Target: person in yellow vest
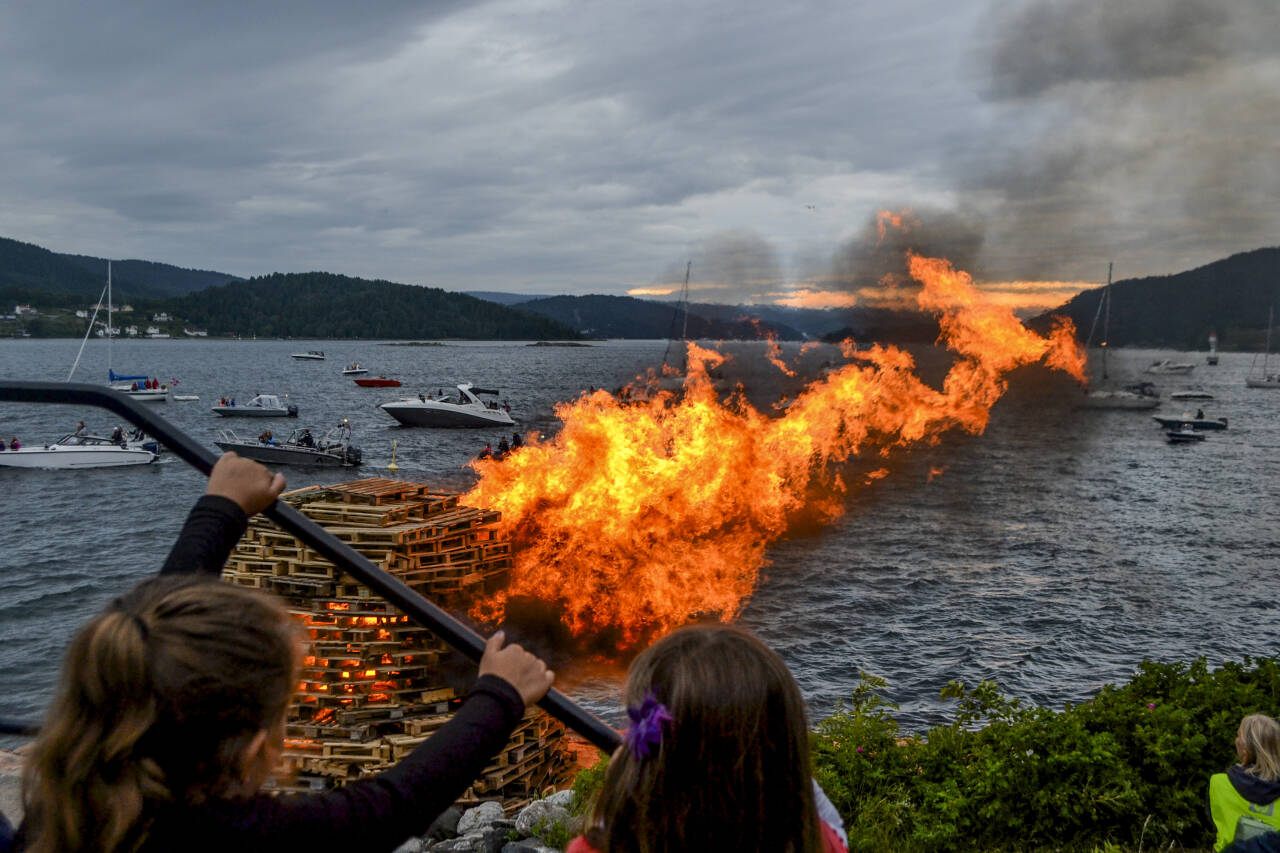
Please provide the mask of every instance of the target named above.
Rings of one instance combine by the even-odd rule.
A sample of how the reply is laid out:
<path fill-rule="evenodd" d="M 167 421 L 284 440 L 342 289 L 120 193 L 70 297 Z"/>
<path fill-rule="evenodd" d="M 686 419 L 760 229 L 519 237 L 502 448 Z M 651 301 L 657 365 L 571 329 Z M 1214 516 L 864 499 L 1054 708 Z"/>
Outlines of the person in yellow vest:
<path fill-rule="evenodd" d="M 1235 744 L 1240 763 L 1229 768 L 1226 773 L 1214 774 L 1209 781 L 1209 811 L 1216 830 L 1215 851 L 1222 851 L 1234 842 L 1252 843 L 1255 838 L 1265 846 L 1249 848 L 1260 850 L 1272 849 L 1271 842 L 1280 847 L 1280 799 L 1280 723 L 1264 714 L 1252 714 L 1245 717 L 1240 724 Z M 1238 844 L 1232 847 L 1233 852 L 1241 848 Z M 1263 835 L 1272 835 L 1263 842 Z"/>

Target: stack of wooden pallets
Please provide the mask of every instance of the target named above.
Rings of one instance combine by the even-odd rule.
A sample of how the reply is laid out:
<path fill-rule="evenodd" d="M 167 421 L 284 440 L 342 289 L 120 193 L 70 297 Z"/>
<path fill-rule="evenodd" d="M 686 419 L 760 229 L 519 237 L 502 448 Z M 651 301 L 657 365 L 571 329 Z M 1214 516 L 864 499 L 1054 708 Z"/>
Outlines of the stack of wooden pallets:
<path fill-rule="evenodd" d="M 448 720 L 458 701 L 453 689 L 445 684 L 440 663 L 447 647 L 429 632 L 414 625 L 387 602 L 267 520 L 256 516 L 223 570 L 229 582 L 277 592 L 306 626 L 311 643 L 303 660 L 299 698 L 289 713 L 285 759 L 295 777 L 287 787 L 318 790 L 382 770 L 399 760 Z M 290 492 L 281 497 L 375 563 L 438 604 L 457 607 L 506 583 L 512 563 L 510 543 L 497 535 L 498 513 L 459 505 L 458 495 L 433 493 L 421 484 L 375 478 Z M 540 711 L 531 708 L 502 753 L 462 797 L 463 804 L 498 799 L 513 809 L 547 786 L 563 782 L 571 759 L 561 745 L 564 728 Z"/>

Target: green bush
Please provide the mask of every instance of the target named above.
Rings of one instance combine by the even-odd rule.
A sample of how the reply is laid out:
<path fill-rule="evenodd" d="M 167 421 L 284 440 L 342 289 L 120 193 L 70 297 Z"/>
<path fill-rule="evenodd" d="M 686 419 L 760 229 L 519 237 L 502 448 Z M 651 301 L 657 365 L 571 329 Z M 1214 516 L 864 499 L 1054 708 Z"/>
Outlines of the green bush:
<path fill-rule="evenodd" d="M 902 737 L 891 712 L 897 708 L 880 695 L 887 683 L 865 674 L 850 701 L 817 727 L 813 740 L 815 775 L 846 820 L 852 851 L 937 851 L 1111 848 L 1111 844 L 1151 849 L 1161 845 L 1207 846 L 1213 840 L 1205 811 L 1207 779 L 1234 761 L 1234 737 L 1240 718 L 1254 711 L 1275 714 L 1280 707 L 1280 663 L 1274 658 L 1228 664 L 1211 672 L 1203 658 L 1189 664 L 1144 662 L 1130 683 L 1105 687 L 1091 701 L 1056 712 L 1008 699 L 989 681 L 971 688 L 954 681 L 941 694 L 957 701 L 954 721 L 917 737 Z"/>

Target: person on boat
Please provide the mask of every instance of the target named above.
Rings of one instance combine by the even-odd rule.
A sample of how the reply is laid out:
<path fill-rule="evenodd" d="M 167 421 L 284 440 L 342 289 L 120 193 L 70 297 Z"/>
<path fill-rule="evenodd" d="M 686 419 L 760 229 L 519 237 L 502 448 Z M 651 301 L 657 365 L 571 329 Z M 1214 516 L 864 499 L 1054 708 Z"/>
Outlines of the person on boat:
<path fill-rule="evenodd" d="M 478 458 L 481 459 L 488 459 L 493 458 L 493 449 L 490 443 L 487 442 L 484 449 L 479 453 Z"/>
<path fill-rule="evenodd" d="M 18 438 L 15 436 L 10 439 L 10 450 L 17 450 L 21 449 L 21 445 Z"/>
<path fill-rule="evenodd" d="M 131 391 L 135 391 L 139 390 L 138 385 L 136 381 L 134 381 L 133 383 L 132 381 Z"/>
<path fill-rule="evenodd" d="M 266 430 L 259 435 L 259 442 L 265 445 L 269 445 L 274 443 L 273 434 L 271 430 Z"/>
<path fill-rule="evenodd" d="M 510 447 L 504 435 L 500 440 L 497 450 L 498 458 L 505 458 L 510 451 Z"/>
<path fill-rule="evenodd" d="M 123 446 L 126 444 L 124 430 L 121 426 L 117 425 L 112 432 L 110 439 L 112 443 L 119 444 Z"/>
<path fill-rule="evenodd" d="M 85 431 L 86 427 L 85 423 L 81 419 L 78 423 L 74 434 L 78 436 L 83 435 Z"/>
<path fill-rule="evenodd" d="M 1280 831 L 1280 815 L 1275 808 L 1280 802 L 1280 723 L 1265 714 L 1250 714 L 1242 719 L 1235 741 L 1235 748 L 1240 761 L 1224 773 L 1214 774 L 1209 781 L 1208 796 L 1210 817 L 1216 829 L 1215 851 L 1221 851 L 1236 840 L 1237 834 L 1247 827 L 1249 836 Z"/>
<path fill-rule="evenodd" d="M 0 439 L 0 452 L 7 450 L 7 446 L 3 439 L 1 437 Z"/>
<path fill-rule="evenodd" d="M 1202 410 L 1198 408 L 1194 417 L 1198 420 L 1204 420 L 1204 414 Z"/>
<path fill-rule="evenodd" d="M 308 447 L 314 447 L 314 440 L 312 435 L 308 429 L 304 429 L 301 436 L 299 437 L 298 442 L 299 446 Z"/>
<path fill-rule="evenodd" d="M 513 432 L 512 435 L 511 446 L 513 450 L 521 448 L 524 443 L 521 434 L 518 432 Z"/>

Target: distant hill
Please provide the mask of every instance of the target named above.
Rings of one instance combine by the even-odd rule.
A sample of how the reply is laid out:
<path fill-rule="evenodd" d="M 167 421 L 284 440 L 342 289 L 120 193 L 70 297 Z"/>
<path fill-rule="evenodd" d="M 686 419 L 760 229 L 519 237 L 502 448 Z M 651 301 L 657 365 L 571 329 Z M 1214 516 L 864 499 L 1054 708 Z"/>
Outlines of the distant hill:
<path fill-rule="evenodd" d="M 679 337 L 683 329 L 689 338 L 724 340 L 755 340 L 774 334 L 781 339 L 799 339 L 803 337 L 796 329 L 752 319 L 710 320 L 695 313 L 697 306 L 690 306 L 687 327 L 673 305 L 623 296 L 589 295 L 585 296 L 558 296 L 522 303 L 518 308 L 553 319 L 587 336 L 611 338 L 654 339 Z"/>
<path fill-rule="evenodd" d="M 47 306 L 68 307 L 90 305 L 96 302 L 106 282 L 107 259 L 56 253 L 38 246 L 0 237 L 0 303 L 29 302 Z M 135 260 L 114 261 L 112 269 L 114 301 L 118 304 L 140 299 L 159 298 L 183 294 L 237 279 L 229 274 L 186 269 L 166 264 Z"/>
<path fill-rule="evenodd" d="M 464 295 L 510 307 L 534 300 L 549 298 L 553 294 L 526 294 L 496 291 L 463 291 Z"/>
<path fill-rule="evenodd" d="M 321 272 L 298 274 L 274 274 L 214 287 L 156 304 L 215 335 L 232 334 L 265 337 L 419 339 L 432 338 L 492 339 L 575 339 L 580 336 L 572 329 L 541 316 L 440 289 L 356 278 Z"/>
<path fill-rule="evenodd" d="M 1280 309 L 1280 248 L 1273 247 L 1237 254 L 1196 269 L 1171 275 L 1121 280 L 1113 283 L 1108 345 L 1197 350 L 1206 348 L 1209 333 L 1216 330 L 1221 349 L 1260 349 L 1270 305 Z M 1086 338 L 1097 314 L 1102 289 L 1081 292 L 1061 307 L 1031 320 L 1032 328 L 1046 329 L 1052 315 L 1066 315 L 1074 321 L 1082 339 Z M 1095 344 L 1102 333 L 1100 322 Z"/>

